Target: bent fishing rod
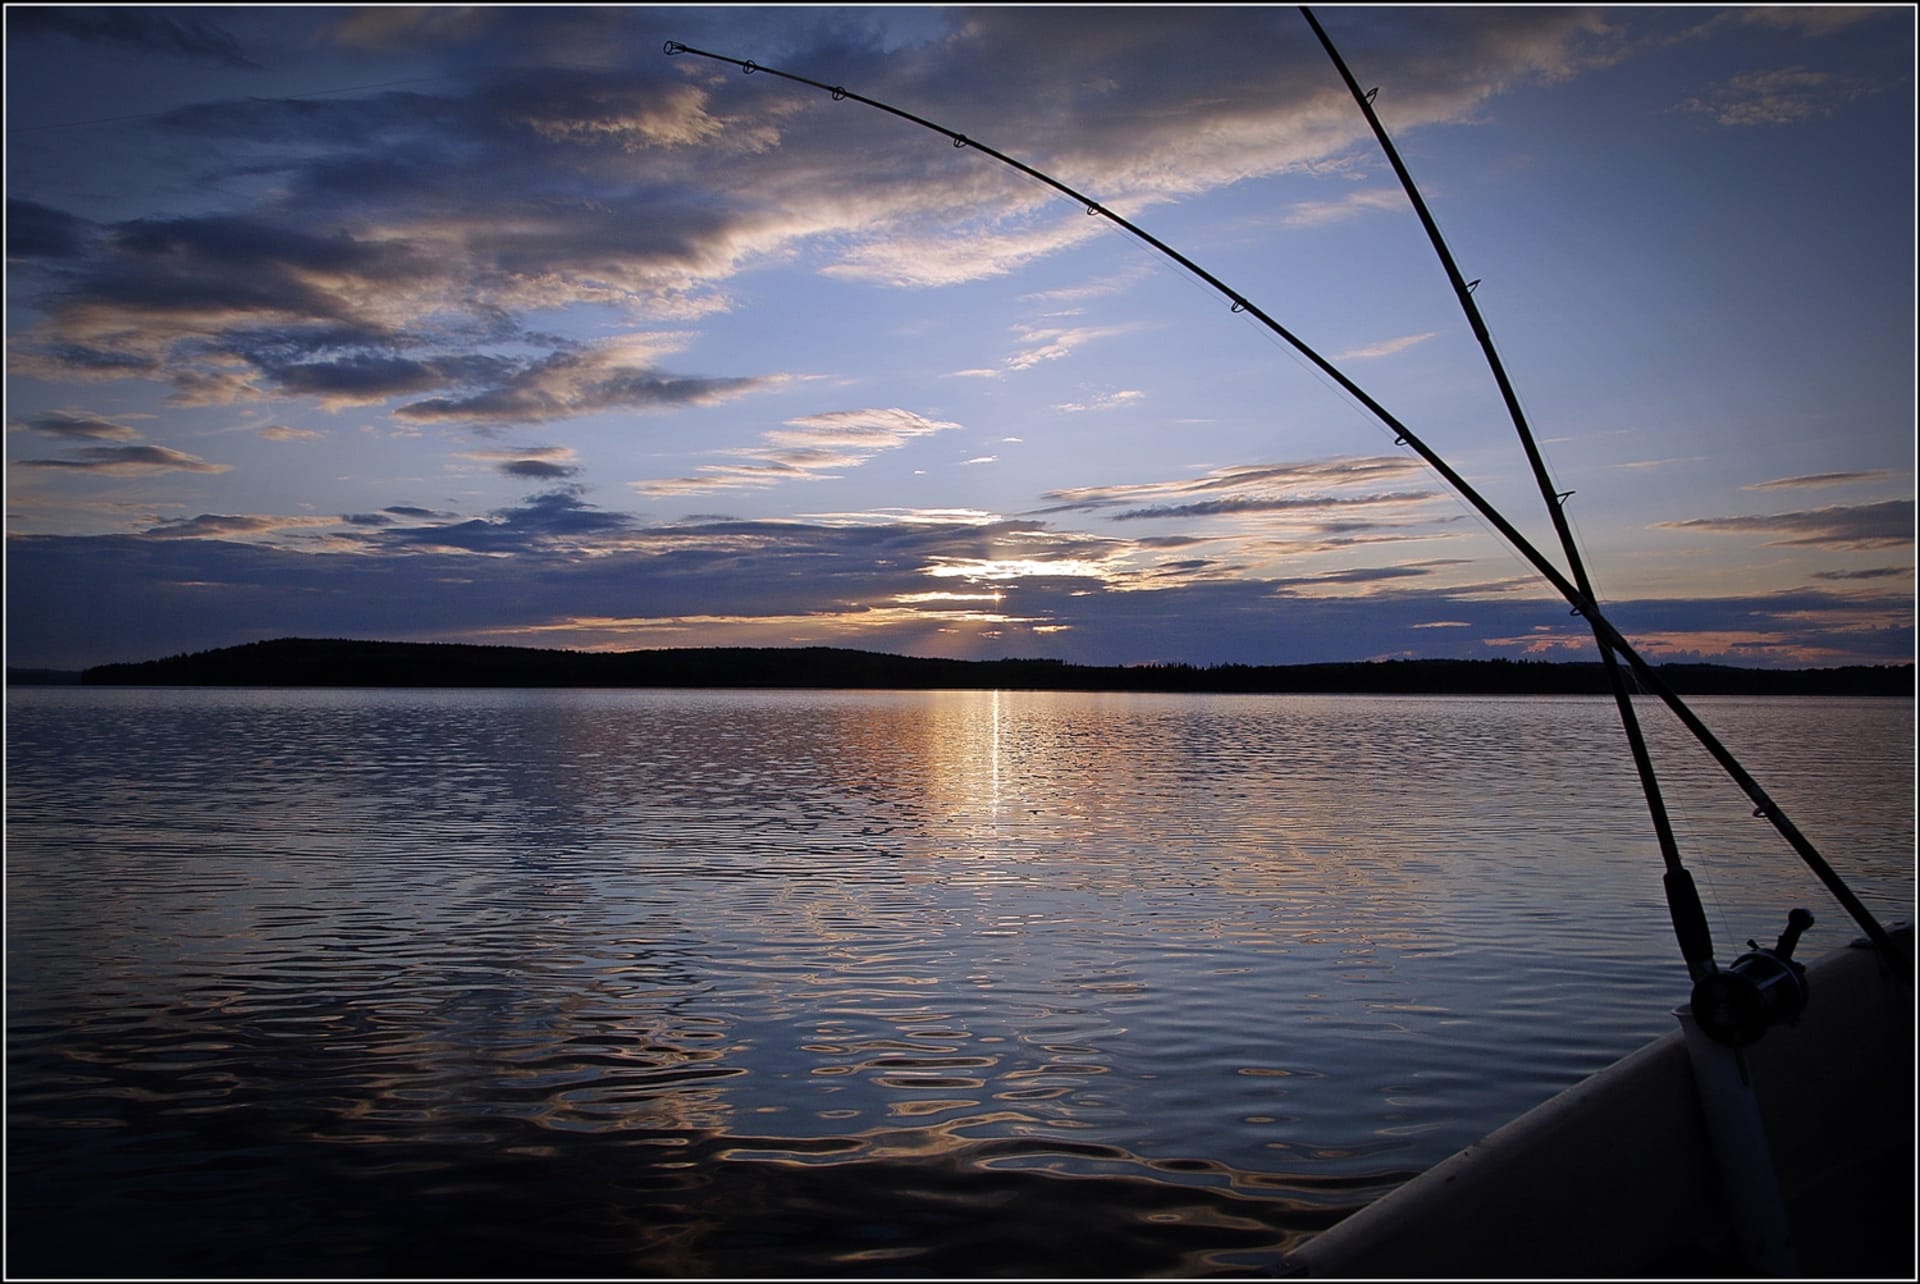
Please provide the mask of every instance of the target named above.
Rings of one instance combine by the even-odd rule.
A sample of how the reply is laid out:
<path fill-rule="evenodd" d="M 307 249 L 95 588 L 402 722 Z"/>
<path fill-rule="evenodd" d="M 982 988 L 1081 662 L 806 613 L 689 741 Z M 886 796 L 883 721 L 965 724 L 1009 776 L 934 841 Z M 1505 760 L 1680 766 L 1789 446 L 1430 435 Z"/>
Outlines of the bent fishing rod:
<path fill-rule="evenodd" d="M 1374 107 L 1378 88 L 1365 92 L 1309 6 L 1299 10 L 1327 53 L 1386 156 L 1423 227 L 1481 349 L 1519 439 L 1577 587 L 1588 602 L 1596 598 L 1585 564 L 1566 515 L 1566 500 L 1574 493 L 1557 489 L 1474 294 L 1477 281 L 1467 281 L 1410 172 Z M 1703 915 L 1691 878 L 1682 866 L 1661 791 L 1625 679 L 1600 627 L 1593 629 L 1646 798 L 1666 866 L 1669 903 L 1684 954 L 1695 977 L 1714 968 Z M 1884 930 L 1806 839 L 1776 807 L 1731 754 L 1702 726 L 1694 733 L 1764 812 L 1777 815 L 1775 824 L 1808 865 L 1876 943 L 1895 957 Z M 1692 713 L 1681 703 L 1672 707 L 1691 728 Z"/>
<path fill-rule="evenodd" d="M 954 147 L 977 150 L 1073 200 L 1090 216 L 1101 216 L 1180 265 L 1228 300 L 1236 313 L 1245 313 L 1285 342 L 1395 434 L 1395 441 L 1418 454 L 1588 621 L 1601 648 L 1624 658 L 1642 687 L 1660 697 L 1755 804 L 1755 815 L 1768 818 L 1836 896 L 1902 977 L 1910 972 L 1885 931 L 1769 796 L 1604 616 L 1592 594 L 1570 579 L 1428 444 L 1336 366 L 1266 312 L 1185 255 L 1122 216 L 1066 184 L 1021 161 L 920 116 L 836 85 L 668 40 L 662 47 L 667 56 L 688 54 L 739 67 L 744 74 L 762 73 L 827 92 L 835 101 L 852 100 L 949 138 Z M 1705 933 L 1704 913 L 1697 925 L 1684 930 Z"/>
<path fill-rule="evenodd" d="M 1585 563 L 1566 516 L 1565 503 L 1572 493 L 1557 491 L 1514 388 L 1472 293 L 1476 283 L 1467 282 L 1412 176 L 1374 108 L 1375 91 L 1364 91 L 1309 6 L 1299 10 L 1328 54 L 1396 174 L 1433 247 L 1483 353 L 1522 446 L 1577 588 L 1587 601 L 1596 597 Z M 1690 974 L 1698 982 L 1718 970 L 1704 911 L 1692 877 L 1684 867 L 1659 780 L 1618 659 L 1596 627 L 1594 635 L 1650 815 L 1665 867 L 1664 885 L 1672 922 Z"/>

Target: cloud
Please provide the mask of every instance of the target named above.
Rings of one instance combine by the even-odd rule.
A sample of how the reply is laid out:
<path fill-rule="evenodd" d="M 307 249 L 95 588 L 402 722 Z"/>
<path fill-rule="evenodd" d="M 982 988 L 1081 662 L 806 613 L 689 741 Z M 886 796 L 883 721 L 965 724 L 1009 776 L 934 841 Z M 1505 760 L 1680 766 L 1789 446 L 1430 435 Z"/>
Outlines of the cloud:
<path fill-rule="evenodd" d="M 1298 228 L 1318 226 L 1347 219 L 1358 215 L 1382 211 L 1404 211 L 1409 208 L 1404 194 L 1400 189 L 1379 188 L 1348 194 L 1337 200 L 1302 201 L 1294 203 L 1282 221 L 1283 225 Z"/>
<path fill-rule="evenodd" d="M 9 262 L 36 259 L 67 259 L 81 256 L 93 238 L 94 229 L 91 223 L 60 210 L 33 201 L 9 197 L 6 206 L 6 256 Z"/>
<path fill-rule="evenodd" d="M 1352 360 L 1376 358 L 1392 355 L 1435 337 L 1438 332 L 1426 332 L 1382 341 L 1374 344 L 1351 349 L 1337 355 L 1333 360 Z"/>
<path fill-rule="evenodd" d="M 226 405 L 263 398 L 267 394 L 258 382 L 244 374 L 229 371 L 213 370 L 175 369 L 169 376 L 173 389 L 166 399 L 168 405 L 186 407 Z"/>
<path fill-rule="evenodd" d="M 1380 582 L 1424 578 L 1435 574 L 1435 564 L 1409 564 L 1383 567 L 1361 567 L 1279 582 L 1289 586 L 1319 586 L 1337 584 L 1355 584 L 1366 585 Z"/>
<path fill-rule="evenodd" d="M 1865 94 L 1865 88 L 1851 79 L 1795 66 L 1783 69 L 1743 72 L 1678 105 L 1678 110 L 1711 115 L 1719 125 L 1733 127 L 1786 125 L 1833 114 L 1839 107 Z"/>
<path fill-rule="evenodd" d="M 1815 5 L 1811 6 L 1779 5 L 1746 7 L 1727 16 L 1746 24 L 1764 26 L 1785 31 L 1795 31 L 1816 37 L 1832 34 L 1880 17 L 1888 13 L 1888 6 Z"/>
<path fill-rule="evenodd" d="M 1137 285 L 1149 276 L 1152 270 L 1152 266 L 1144 261 L 1134 266 L 1121 269 L 1105 277 L 1078 285 L 1033 292 L 1022 296 L 1024 301 L 1046 304 L 1075 305 L 1094 299 L 1109 297 L 1123 293 Z"/>
<path fill-rule="evenodd" d="M 336 524 L 336 519 L 325 517 L 266 515 L 232 515 L 202 514 L 192 518 L 166 521 L 142 533 L 148 539 L 222 539 L 240 536 L 256 536 L 270 534 L 289 529 L 328 527 Z"/>
<path fill-rule="evenodd" d="M 640 410 L 709 405 L 775 386 L 783 381 L 779 376 L 712 378 L 667 374 L 650 362 L 651 345 L 625 339 L 575 351 L 564 351 L 510 369 L 492 386 L 467 395 L 429 399 L 402 405 L 393 412 L 395 417 L 412 422 L 459 422 L 488 425 L 546 422 L 615 409 Z"/>
<path fill-rule="evenodd" d="M 1068 413 L 1096 412 L 1110 410 L 1139 402 L 1146 396 L 1145 391 L 1129 389 L 1100 394 L 1085 402 L 1056 403 L 1054 409 Z M 1019 440 L 1016 438 L 1008 438 L 1004 440 Z"/>
<path fill-rule="evenodd" d="M 717 403 L 780 387 L 784 377 L 731 356 L 704 322 L 756 295 L 767 265 L 906 290 L 988 278 L 1117 230 L 989 159 L 854 103 L 658 52 L 658 10 L 567 8 L 318 11 L 305 28 L 349 49 L 395 49 L 438 77 L 406 91 L 210 100 L 111 131 L 151 167 L 116 173 L 116 192 L 150 202 L 134 220 L 112 194 L 14 184 L 15 373 L 43 378 L 161 380 L 181 408 L 289 401 L 222 418 L 275 441 L 311 440 L 307 410 L 370 407 L 411 431 L 441 424 L 481 430 L 488 443 L 550 440 L 550 425 L 578 416 Z M 386 629 L 479 629 L 496 601 L 509 628 L 603 620 L 722 619 L 788 637 L 801 621 L 931 646 L 962 642 L 901 595 L 963 589 L 967 573 L 1003 576 L 1009 645 L 1057 627 L 1123 652 L 1132 622 L 1164 617 L 1195 654 L 1252 637 L 1187 614 L 1209 604 L 1271 631 L 1276 582 L 1303 640 L 1334 615 L 1306 600 L 1337 582 L 1287 558 L 1440 530 L 1413 463 L 1246 466 L 1167 480 L 1112 459 L 1087 475 L 1119 482 L 1052 492 L 1053 512 L 1087 512 L 1114 536 L 1098 540 L 973 516 L 933 541 L 907 515 L 649 527 L 562 487 L 477 517 L 419 483 L 314 505 L 371 509 L 339 518 L 334 552 L 230 551 L 277 538 L 265 518 L 201 513 L 124 545 L 35 545 L 32 567 L 93 570 L 153 610 L 222 595 L 194 627 L 285 628 L 388 578 L 404 601 L 358 604 L 350 619 Z M 773 9 L 752 14 L 754 41 L 807 74 L 832 50 L 832 78 L 1002 144 L 1131 216 L 1264 174 L 1357 172 L 1372 144 L 1293 10 L 1067 10 L 1009 7 L 922 11 L 907 44 L 884 43 L 879 22 Z M 1618 35 L 1590 11 L 1439 8 L 1372 17 L 1329 10 L 1328 24 L 1370 23 L 1367 60 L 1404 130 L 1473 121 L 1506 86 L 1576 74 L 1617 54 Z M 721 493 L 839 475 L 955 424 L 894 408 L 750 424 L 701 457 L 654 467 L 690 475 L 634 484 L 643 495 Z M 1075 355 L 1118 331 L 1060 315 L 1017 332 L 1001 378 Z M 74 430 L 74 444 L 146 453 L 74 454 L 36 466 L 125 473 L 221 469 L 187 454 Z M 579 475 L 563 447 L 503 448 L 469 463 L 544 487 Z M 1520 637 L 1530 625 L 1428 596 L 1417 614 Z M 1401 202 L 1385 189 L 1294 211 L 1296 227 Z M 1045 393 L 1025 408 L 1088 414 L 1124 403 L 1090 391 Z M 939 469 L 1024 424 L 970 424 L 979 442 L 901 461 Z M 1055 307 L 1153 275 L 1151 266 L 1049 296 Z M 1350 589 L 1444 588 L 1438 573 L 1347 581 Z M 724 10 L 681 12 L 709 30 L 741 21 Z M 119 400 L 74 394 L 61 404 L 122 406 L 144 389 Z M 124 573 L 89 560 L 126 555 Z"/>
<path fill-rule="evenodd" d="M 10 660 L 64 666 L 142 658 L 291 634 L 597 647 L 821 643 L 918 654 L 1060 656 L 1102 664 L 1175 657 L 1195 662 L 1295 663 L 1350 658 L 1354 637 L 1367 637 L 1376 654 L 1519 655 L 1553 637 L 1579 645 L 1563 604 L 1535 593 L 1439 586 L 1439 577 L 1389 567 L 1344 574 L 1345 585 L 1261 578 L 1159 543 L 1065 532 L 1034 521 L 871 514 L 830 521 L 699 521 L 653 526 L 590 505 L 576 488 L 559 488 L 474 520 L 403 505 L 338 522 L 348 530 L 300 545 L 272 540 L 288 519 L 208 515 L 156 527 L 154 535 L 12 537 L 6 581 Z M 1847 591 L 1610 603 L 1609 616 L 1648 654 L 1740 656 L 1764 640 L 1770 661 L 1897 662 L 1911 657 L 1910 595 L 1873 596 L 1852 585 Z"/>
<path fill-rule="evenodd" d="M 1002 230 L 1016 218 L 986 218 L 974 227 L 942 228 L 938 235 L 897 237 L 865 243 L 822 271 L 827 276 L 910 288 L 944 286 L 1009 275 L 1042 258 L 1078 246 L 1107 230 L 1088 218 L 1060 217 L 1039 227 Z"/>
<path fill-rule="evenodd" d="M 1322 493 L 1325 488 L 1377 483 L 1424 474 L 1424 464 L 1403 456 L 1374 456 L 1269 464 L 1235 465 L 1212 469 L 1196 477 L 1179 480 L 1070 488 L 1047 491 L 1042 497 L 1048 504 L 1040 513 L 1099 510 L 1120 506 L 1162 506 L 1223 500 L 1275 501 L 1281 503 Z"/>
<path fill-rule="evenodd" d="M 858 467 L 882 451 L 898 448 L 917 438 L 961 427 L 955 422 L 931 419 L 899 407 L 828 412 L 789 420 L 784 427 L 765 432 L 762 446 L 732 449 L 720 453 L 749 462 L 702 465 L 696 475 L 631 482 L 634 491 L 652 497 L 673 497 L 729 490 L 761 488 L 790 481 L 815 480 L 835 475 L 837 470 Z"/>
<path fill-rule="evenodd" d="M 1691 456 L 1659 459 L 1636 460 L 1614 465 L 1613 467 L 1635 471 L 1657 471 L 1669 468 L 1709 461 L 1709 456 Z"/>
<path fill-rule="evenodd" d="M 1444 492 L 1404 484 L 1426 478 L 1422 464 L 1405 457 L 1351 457 L 1310 461 L 1219 467 L 1188 478 L 1049 491 L 1035 516 L 1085 511 L 1124 530 L 1131 545 L 1142 552 L 1177 553 L 1207 544 L 1206 577 L 1255 578 L 1265 576 L 1304 588 L 1316 576 L 1334 573 L 1316 569 L 1335 557 L 1349 561 L 1360 548 L 1453 538 L 1460 515 L 1454 507 L 1437 503 Z M 1167 534 L 1135 534 L 1140 527 L 1164 528 L 1179 524 Z M 1324 591 L 1339 582 L 1323 578 L 1315 591 Z"/>
<path fill-rule="evenodd" d="M 17 467 L 93 472 L 114 476 L 141 476 L 167 472 L 220 473 L 230 471 L 230 465 L 212 463 L 191 454 L 156 445 L 90 447 L 81 449 L 63 459 L 29 459 L 16 461 Z"/>
<path fill-rule="evenodd" d="M 604 411 L 709 404 L 773 385 L 775 375 L 676 372 L 607 344 L 577 348 L 523 331 L 530 316 L 689 322 L 729 307 L 727 284 L 761 263 L 809 259 L 821 273 L 909 289 L 1001 275 L 1114 229 L 967 149 L 942 148 L 900 121 L 726 74 L 693 58 L 661 59 L 647 9 L 541 10 L 389 9 L 345 12 L 327 23 L 325 37 L 356 50 L 424 44 L 448 69 L 425 90 L 200 102 L 126 127 L 131 140 L 168 157 L 170 187 L 227 194 L 225 208 L 94 224 L 21 190 L 10 216 L 20 252 L 63 270 L 57 288 L 25 282 L 23 301 L 41 315 L 15 337 L 14 369 L 44 378 L 165 378 L 177 405 L 204 406 L 295 395 L 334 409 L 407 398 L 392 414 L 408 423 L 527 424 Z M 879 27 L 836 29 L 836 74 L 940 117 L 976 118 L 984 94 L 998 120 L 1021 123 L 1020 151 L 1130 213 L 1260 175 L 1323 164 L 1363 136 L 1347 112 L 1327 124 L 1325 68 L 1289 12 L 1114 9 L 1099 19 L 1017 8 L 928 13 L 939 33 L 902 51 L 883 44 Z M 1496 16 L 1411 14 L 1402 25 L 1422 39 L 1378 51 L 1384 77 L 1420 57 L 1422 93 L 1396 105 L 1407 125 L 1465 118 L 1505 84 L 1591 65 L 1607 30 L 1587 14 L 1524 11 Z M 237 46 L 208 21 L 143 10 L 10 10 L 14 27 L 237 62 Z M 1005 369 L 1058 359 L 1114 329 L 1033 326 Z M 815 19 L 767 13 L 769 41 L 803 48 Z M 1064 81 L 1048 56 L 1070 32 L 1078 74 Z"/>
<path fill-rule="evenodd" d="M 503 475 L 527 479 L 557 479 L 575 475 L 580 470 L 574 466 L 557 464 L 542 460 L 514 460 L 500 464 L 499 470 Z"/>
<path fill-rule="evenodd" d="M 17 350 L 32 372 L 47 378 L 153 376 L 173 379 L 181 404 L 211 404 L 277 393 L 315 398 L 331 409 L 432 392 L 398 412 L 414 420 L 536 421 L 602 409 L 705 403 L 759 385 L 763 380 L 683 377 L 659 368 L 660 333 L 527 355 L 529 340 L 509 318 L 512 307 L 536 303 L 559 307 L 631 297 L 607 284 L 624 269 L 598 258 L 591 229 L 574 236 L 549 213 L 481 228 L 472 203 L 464 200 L 456 229 L 415 226 L 403 235 L 384 229 L 308 231 L 279 216 L 233 215 L 137 220 L 108 228 L 91 254 L 78 256 L 60 293 L 48 298 L 43 319 L 20 335 Z M 63 225 L 42 207 L 32 244 L 47 251 Z M 551 242 L 528 243 L 551 225 Z M 69 234 L 59 243 L 71 252 L 78 242 Z M 688 283 L 684 267 L 670 272 Z"/>
<path fill-rule="evenodd" d="M 1845 571 L 1823 571 L 1813 573 L 1811 578 L 1822 581 L 1863 581 L 1887 579 L 1912 579 L 1915 573 L 1914 568 L 1909 565 Z"/>
<path fill-rule="evenodd" d="M 271 374 L 279 392 L 312 397 L 328 410 L 382 402 L 397 396 L 417 393 L 497 372 L 506 362 L 484 358 L 444 359 L 421 359 L 362 352 L 327 360 L 262 363 Z"/>
<path fill-rule="evenodd" d="M 458 452 L 459 457 L 492 464 L 504 476 L 534 480 L 555 480 L 576 475 L 579 471 L 576 452 L 572 448 L 559 446 L 488 450 L 471 450 Z"/>
<path fill-rule="evenodd" d="M 270 441 L 304 441 L 324 439 L 325 434 L 316 430 L 294 428 L 286 425 L 272 425 L 255 430 L 255 435 Z"/>
<path fill-rule="evenodd" d="M 200 17 L 180 16 L 134 7 L 24 6 L 8 10 L 7 35 L 12 40 L 62 36 L 86 42 L 118 45 L 144 53 L 215 62 L 231 67 L 255 69 L 258 65 L 243 54 L 239 42 L 225 30 Z"/>
<path fill-rule="evenodd" d="M 1017 371 L 1030 369 L 1043 362 L 1059 360 L 1068 356 L 1076 349 L 1093 342 L 1129 332 L 1138 328 L 1134 325 L 1058 327 L 1023 324 L 1015 327 L 1021 349 L 1005 360 L 1006 369 Z"/>
<path fill-rule="evenodd" d="M 1284 496 L 1268 495 L 1233 496 L 1125 510 L 1112 515 L 1114 520 L 1186 518 L 1257 513 L 1309 512 L 1318 513 L 1330 510 L 1359 507 L 1401 507 L 1433 499 L 1437 491 L 1418 491 L 1348 496 L 1313 495 Z"/>
<path fill-rule="evenodd" d="M 106 228 L 95 251 L 71 266 L 60 291 L 46 300 L 44 318 L 21 334 L 17 347 L 42 378 L 165 374 L 178 380 L 191 401 L 223 400 L 251 386 L 235 367 L 269 377 L 294 392 L 314 391 L 301 381 L 303 357 L 405 341 L 391 323 L 408 320 L 390 301 L 408 297 L 407 285 L 428 274 L 427 266 L 405 242 L 308 231 L 274 219 L 240 216 L 136 220 Z M 208 398 L 208 386 L 223 390 Z"/>
<path fill-rule="evenodd" d="M 1908 546 L 1913 543 L 1915 506 L 1911 499 L 1774 514 L 1702 518 L 1657 524 L 1660 529 L 1717 533 L 1756 533 L 1777 537 L 1767 541 L 1773 546 L 1805 546 L 1852 550 Z"/>
<path fill-rule="evenodd" d="M 1888 480 L 1898 476 L 1893 471 L 1885 469 L 1803 475 L 1769 480 L 1748 485 L 1743 489 L 1756 490 L 1822 488 L 1854 485 Z"/>
<path fill-rule="evenodd" d="M 26 430 L 53 437 L 84 440 L 123 441 L 135 438 L 142 434 L 133 427 L 82 412 L 55 410 L 25 420 L 11 421 L 8 428 Z"/>
<path fill-rule="evenodd" d="M 1752 6 L 1715 12 L 1711 17 L 1671 38 L 1671 42 L 1676 43 L 1708 35 L 1727 25 L 1762 26 L 1785 32 L 1794 32 L 1814 37 L 1826 36 L 1881 17 L 1890 11 L 1891 6 L 1850 6 L 1837 4 L 1812 6 L 1780 5 Z"/>
<path fill-rule="evenodd" d="M 630 515 L 602 510 L 584 501 L 578 486 L 566 486 L 527 497 L 520 506 L 496 510 L 486 518 L 448 521 L 406 527 L 369 536 L 368 551 L 426 550 L 483 554 L 498 557 L 523 554 L 536 561 L 538 556 L 568 553 L 635 529 L 637 523 Z M 420 509 L 388 508 L 388 514 L 419 515 Z"/>
<path fill-rule="evenodd" d="M 326 33 L 336 43 L 346 48 L 374 52 L 444 41 L 473 40 L 491 27 L 495 13 L 483 6 L 380 5 L 346 10 Z"/>

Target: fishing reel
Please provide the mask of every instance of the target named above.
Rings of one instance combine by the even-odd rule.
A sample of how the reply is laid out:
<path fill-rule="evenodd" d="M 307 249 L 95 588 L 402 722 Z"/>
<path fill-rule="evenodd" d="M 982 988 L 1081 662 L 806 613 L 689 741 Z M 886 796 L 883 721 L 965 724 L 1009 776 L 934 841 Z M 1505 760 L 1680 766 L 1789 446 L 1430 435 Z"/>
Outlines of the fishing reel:
<path fill-rule="evenodd" d="M 1773 947 L 1762 947 L 1749 939 L 1749 950 L 1730 965 L 1698 980 L 1691 991 L 1690 1005 L 1695 1022 L 1713 1040 L 1728 1047 L 1743 1048 L 1757 1042 L 1774 1024 L 1793 1024 L 1804 1009 L 1809 998 L 1804 965 L 1790 958 L 1801 934 L 1815 922 L 1812 914 L 1802 907 L 1790 911 L 1787 928 Z"/>

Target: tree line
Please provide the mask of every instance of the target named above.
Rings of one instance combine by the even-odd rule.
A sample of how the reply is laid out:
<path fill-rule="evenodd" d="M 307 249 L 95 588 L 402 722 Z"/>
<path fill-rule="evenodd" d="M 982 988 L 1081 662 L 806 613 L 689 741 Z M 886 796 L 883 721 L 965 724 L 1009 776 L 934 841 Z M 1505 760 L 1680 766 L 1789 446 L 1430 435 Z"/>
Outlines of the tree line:
<path fill-rule="evenodd" d="M 598 652 L 483 645 L 288 638 L 84 670 L 81 681 L 98 685 L 355 686 L 384 687 L 654 687 L 1049 690 L 1230 693 L 1533 694 L 1603 694 L 1611 690 L 1602 664 L 1594 662 L 1426 659 L 1287 665 L 1161 663 L 1123 666 L 1078 665 L 1048 658 L 961 660 L 905 656 L 840 648 L 693 648 Z M 1914 695 L 1912 664 L 1789 670 L 1752 669 L 1706 664 L 1659 665 L 1666 681 L 1682 694 L 1847 695 Z"/>

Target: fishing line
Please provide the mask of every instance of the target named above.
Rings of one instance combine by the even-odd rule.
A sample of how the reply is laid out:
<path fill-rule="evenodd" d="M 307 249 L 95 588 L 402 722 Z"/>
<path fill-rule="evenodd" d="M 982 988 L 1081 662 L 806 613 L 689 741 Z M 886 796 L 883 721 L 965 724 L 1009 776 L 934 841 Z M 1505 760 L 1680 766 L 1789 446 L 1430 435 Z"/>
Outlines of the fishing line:
<path fill-rule="evenodd" d="M 1103 216 L 1183 266 L 1230 301 L 1233 311 L 1248 313 L 1340 385 L 1396 436 L 1396 444 L 1410 446 L 1465 499 L 1587 620 L 1604 655 L 1620 657 L 1673 712 L 1755 804 L 1755 815 L 1768 819 L 1877 946 L 1890 971 L 1904 979 L 1911 979 L 1912 965 L 1877 920 L 1770 796 L 1601 612 L 1589 589 L 1569 578 L 1437 452 L 1356 383 L 1277 320 L 1179 251 L 1077 190 L 1016 159 L 929 120 L 844 88 L 667 40 L 662 51 L 669 56 L 689 54 L 732 64 L 747 74 L 762 73 L 827 91 L 836 101 L 853 100 L 947 137 L 955 148 L 977 150 L 1040 181 L 1081 205 L 1089 216 Z M 1704 919 L 1696 913 L 1685 926 L 1675 917 L 1691 972 L 1704 973 L 1713 968 L 1710 952 L 1702 958 L 1700 943 L 1708 934 Z M 1675 885 L 1686 879 L 1685 870 L 1670 863 L 1668 878 Z M 1472 284 L 1461 283 L 1461 293 L 1471 292 Z"/>

